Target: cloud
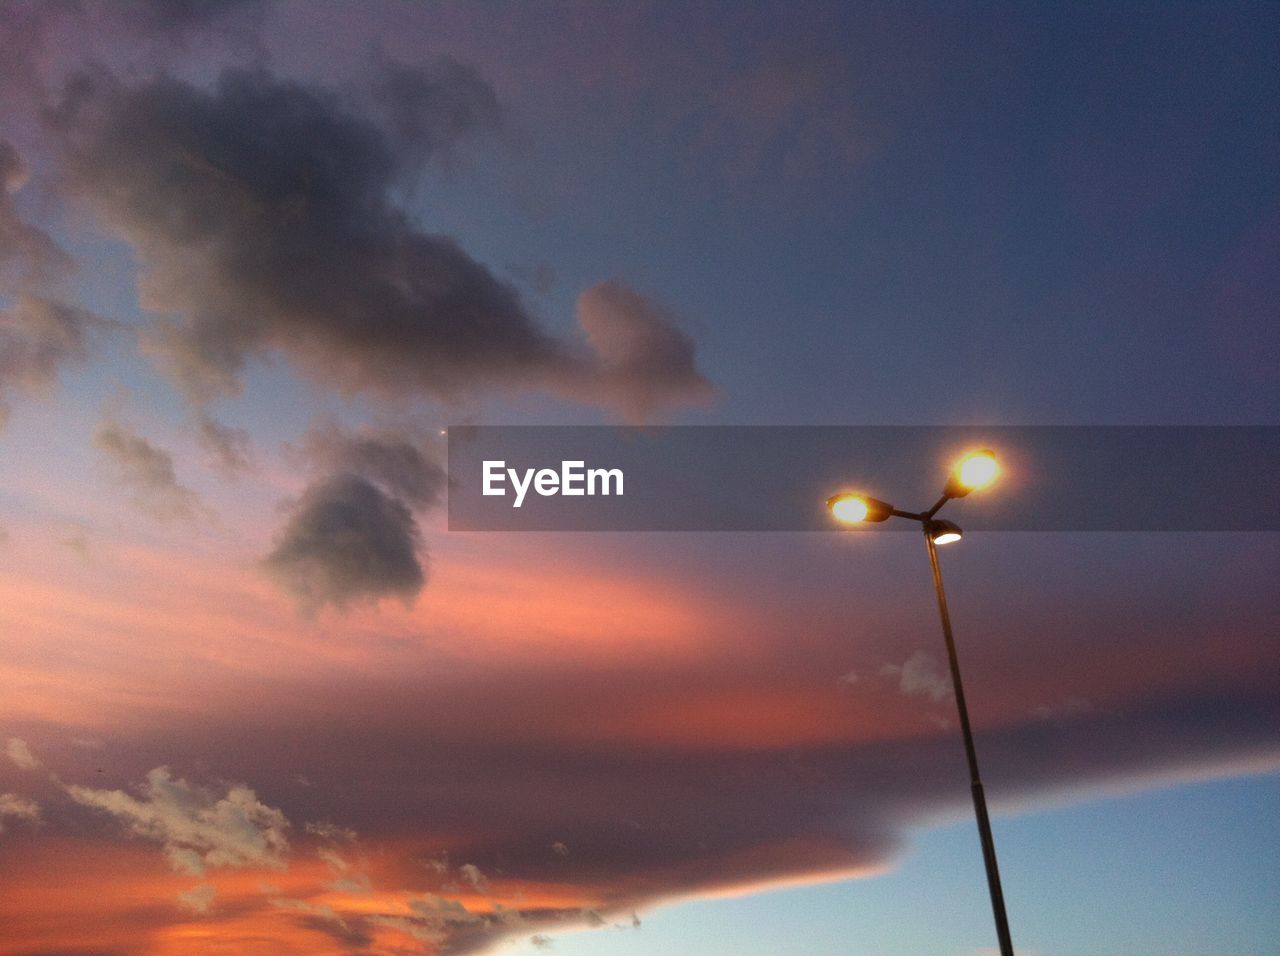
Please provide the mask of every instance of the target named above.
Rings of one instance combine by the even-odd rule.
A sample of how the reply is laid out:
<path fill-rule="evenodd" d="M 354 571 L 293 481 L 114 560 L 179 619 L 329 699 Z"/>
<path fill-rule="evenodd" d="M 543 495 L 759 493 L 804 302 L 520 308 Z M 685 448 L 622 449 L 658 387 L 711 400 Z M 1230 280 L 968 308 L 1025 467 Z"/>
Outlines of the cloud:
<path fill-rule="evenodd" d="M 418 556 L 419 530 L 410 509 L 363 478 L 350 474 L 340 474 L 313 483 L 293 506 L 292 513 L 273 551 L 264 560 L 265 569 L 307 608 L 313 610 L 328 602 L 342 608 L 350 601 L 391 596 L 412 600 L 425 584 L 425 573 Z"/>
<path fill-rule="evenodd" d="M 26 770 L 34 769 L 40 765 L 39 761 L 32 753 L 27 743 L 19 738 L 9 738 L 6 747 L 6 754 L 13 763 L 21 769 Z"/>
<path fill-rule="evenodd" d="M 150 347 L 195 400 L 238 393 L 242 371 L 251 357 L 279 352 L 311 378 L 346 393 L 454 399 L 481 387 L 541 388 L 604 404 L 628 415 L 705 398 L 709 387 L 693 367 L 693 343 L 645 300 L 614 281 L 588 291 L 578 312 L 591 349 L 564 343 L 543 330 L 515 290 L 445 236 L 422 231 L 387 198 L 421 158 L 397 143 L 407 135 L 421 151 L 438 148 L 488 121 L 492 107 L 473 73 L 444 61 L 419 75 L 385 64 L 375 89 L 394 134 L 343 106 L 337 95 L 320 88 L 277 79 L 265 70 L 224 72 L 212 92 L 164 76 L 130 87 L 102 73 L 79 75 L 50 120 L 62 143 L 68 188 L 95 208 L 103 225 L 132 244 L 142 265 L 142 304 L 163 317 L 149 338 Z"/>
<path fill-rule="evenodd" d="M 948 677 L 937 662 L 926 652 L 918 650 L 901 665 L 885 664 L 880 671 L 882 676 L 897 677 L 900 691 L 903 695 L 926 697 L 935 702 L 940 702 L 950 697 L 952 692 Z"/>
<path fill-rule="evenodd" d="M 415 161 L 419 162 L 446 151 L 476 131 L 495 131 L 501 126 L 502 110 L 492 86 L 472 67 L 445 55 L 419 64 L 405 65 L 379 54 L 369 87 L 372 101 L 391 139 Z"/>
<path fill-rule="evenodd" d="M 343 827 L 328 821 L 306 822 L 304 826 L 305 832 L 333 842 L 356 842 L 358 834 L 352 829 Z"/>
<path fill-rule="evenodd" d="M 216 895 L 216 888 L 209 884 L 200 884 L 178 895 L 178 901 L 184 907 L 194 912 L 203 914 L 208 912 Z"/>
<path fill-rule="evenodd" d="M 598 360 L 593 386 L 601 402 L 620 411 L 628 420 L 647 421 L 652 414 L 673 406 L 708 403 L 714 395 L 714 387 L 696 368 L 694 341 L 675 325 L 667 311 L 649 298 L 632 289 L 616 278 L 586 288 L 577 298 L 577 320 Z"/>
<path fill-rule="evenodd" d="M 143 511 L 161 520 L 190 519 L 203 510 L 196 493 L 178 482 L 170 453 L 155 446 L 126 427 L 112 422 L 104 422 L 99 426 L 94 439 L 95 444 L 111 463 L 119 480 L 132 491 L 134 503 Z"/>
<path fill-rule="evenodd" d="M 197 437 L 200 444 L 211 456 L 216 466 L 226 474 L 235 475 L 253 468 L 253 459 L 249 434 L 244 430 L 224 425 L 205 412 L 198 415 L 197 426 Z"/>
<path fill-rule="evenodd" d="M 101 790 L 72 785 L 65 790 L 78 803 L 104 812 L 120 820 L 132 833 L 163 845 L 164 852 L 174 870 L 200 876 L 210 867 L 284 869 L 288 842 L 284 833 L 289 824 L 282 812 L 259 801 L 253 790 L 244 785 L 232 785 L 223 796 L 192 785 L 182 778 L 174 778 L 166 766 L 151 770 L 139 789 L 141 799 L 119 790 Z"/>
<path fill-rule="evenodd" d="M 19 294 L 13 308 L 0 311 L 0 427 L 7 420 L 10 410 L 4 398 L 9 393 L 47 393 L 56 381 L 60 370 L 68 364 L 84 362 L 88 354 L 87 339 L 92 330 L 109 326 L 109 321 L 85 311 L 34 295 Z"/>
<path fill-rule="evenodd" d="M 447 484 L 447 476 L 442 466 L 426 457 L 415 442 L 400 433 L 386 430 L 351 433 L 330 424 L 312 430 L 305 440 L 304 451 L 307 459 L 329 473 L 350 472 L 379 485 L 389 494 L 423 510 L 439 503 Z"/>
<path fill-rule="evenodd" d="M 72 260 L 45 232 L 25 222 L 16 209 L 12 197 L 28 180 L 28 170 L 12 144 L 0 138 L 0 290 L 29 289 L 46 284 L 70 271 L 73 265 Z"/>
<path fill-rule="evenodd" d="M 475 889 L 479 892 L 486 893 L 491 889 L 487 878 L 475 864 L 465 864 L 459 867 L 459 870 L 465 880 Z"/>
<path fill-rule="evenodd" d="M 357 913 L 350 922 L 330 905 L 325 903 L 317 904 L 304 899 L 272 898 L 269 904 L 278 909 L 299 914 L 304 925 L 330 936 L 347 948 L 361 949 L 371 944 L 372 940 L 359 924 L 364 920 Z"/>
<path fill-rule="evenodd" d="M 34 824 L 40 820 L 40 807 L 36 802 L 18 796 L 12 793 L 0 793 L 0 834 L 6 830 L 5 819 L 14 819 Z"/>

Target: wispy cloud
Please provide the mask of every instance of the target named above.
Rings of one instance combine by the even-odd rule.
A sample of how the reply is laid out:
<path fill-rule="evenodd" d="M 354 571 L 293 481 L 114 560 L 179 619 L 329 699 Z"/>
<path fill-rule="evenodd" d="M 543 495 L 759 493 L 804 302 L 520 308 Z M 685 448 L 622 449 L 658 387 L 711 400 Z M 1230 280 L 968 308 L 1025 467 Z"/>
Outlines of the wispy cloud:
<path fill-rule="evenodd" d="M 191 519 L 205 511 L 197 494 L 178 480 L 171 454 L 119 423 L 107 421 L 100 425 L 94 437 L 94 443 L 110 463 L 118 480 L 132 492 L 132 501 L 142 511 L 160 520 Z"/>
<path fill-rule="evenodd" d="M 4 832 L 6 827 L 5 820 L 9 819 L 33 823 L 37 822 L 41 819 L 40 805 L 33 800 L 26 799 L 12 793 L 0 793 L 0 833 Z"/>
<path fill-rule="evenodd" d="M 24 770 L 30 770 L 39 766 L 40 762 L 33 754 L 25 741 L 19 738 L 9 738 L 6 745 L 5 751 L 8 757 L 15 765 Z"/>
<path fill-rule="evenodd" d="M 210 884 L 200 884 L 178 895 L 179 904 L 196 913 L 204 914 L 209 911 L 216 896 L 216 888 Z"/>

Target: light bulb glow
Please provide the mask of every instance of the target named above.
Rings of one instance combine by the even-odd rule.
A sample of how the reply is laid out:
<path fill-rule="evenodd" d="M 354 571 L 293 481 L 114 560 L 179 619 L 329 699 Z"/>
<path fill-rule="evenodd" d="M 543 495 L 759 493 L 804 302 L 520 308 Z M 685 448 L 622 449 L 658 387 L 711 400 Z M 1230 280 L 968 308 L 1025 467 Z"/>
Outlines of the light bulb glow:
<path fill-rule="evenodd" d="M 859 496 L 850 494 L 837 497 L 831 504 L 831 511 L 836 520 L 846 524 L 860 523 L 866 520 L 869 513 L 869 508 L 866 500 Z"/>
<path fill-rule="evenodd" d="M 993 452 L 984 450 L 966 456 L 958 465 L 955 473 L 957 482 L 966 489 L 971 490 L 982 488 L 992 483 L 999 475 L 1000 469 Z"/>
<path fill-rule="evenodd" d="M 936 545 L 944 545 L 961 539 L 961 534 L 956 532 L 944 532 L 933 539 Z"/>

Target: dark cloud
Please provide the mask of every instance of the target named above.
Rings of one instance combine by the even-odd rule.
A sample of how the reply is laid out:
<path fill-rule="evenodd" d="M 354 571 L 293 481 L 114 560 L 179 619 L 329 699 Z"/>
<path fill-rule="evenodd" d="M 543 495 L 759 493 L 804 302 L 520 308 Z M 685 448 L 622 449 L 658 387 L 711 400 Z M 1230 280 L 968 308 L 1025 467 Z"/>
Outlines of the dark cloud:
<path fill-rule="evenodd" d="M 12 197 L 28 180 L 28 170 L 14 147 L 8 141 L 0 140 L 0 244 L 0 290 L 27 289 L 45 284 L 69 271 L 73 265 L 70 257 L 44 232 L 26 222 L 18 213 Z"/>
<path fill-rule="evenodd" d="M 410 509 L 363 478 L 352 474 L 341 474 L 318 481 L 309 487 L 297 502 L 277 544 L 264 563 L 270 574 L 311 610 L 328 603 L 341 607 L 351 601 L 394 596 L 409 600 L 417 595 L 426 579 L 418 554 L 419 531 Z"/>
<path fill-rule="evenodd" d="M 60 369 L 69 364 L 83 362 L 88 354 L 87 339 L 92 330 L 109 326 L 109 322 L 88 312 L 40 297 L 22 294 L 18 297 L 14 308 L 0 311 L 0 428 L 6 423 L 10 410 L 5 398 L 10 393 L 47 392 L 56 381 Z"/>
<path fill-rule="evenodd" d="M 141 510 L 161 520 L 194 518 L 203 510 L 196 493 L 178 482 L 171 454 L 156 446 L 126 427 L 114 422 L 104 422 L 95 433 L 94 443 L 110 461 L 120 482 L 132 491 L 134 504 Z"/>
<path fill-rule="evenodd" d="M 330 473 L 353 473 L 378 484 L 391 495 L 416 508 L 429 508 L 439 503 L 447 483 L 446 473 L 440 465 L 423 454 L 418 443 L 398 432 L 388 430 L 351 433 L 330 424 L 312 430 L 305 440 L 304 453 L 310 461 Z"/>
<path fill-rule="evenodd" d="M 421 150 L 439 148 L 492 118 L 492 101 L 475 74 L 450 62 L 416 74 L 384 63 L 379 95 L 394 135 L 355 115 L 324 90 L 275 78 L 265 71 L 227 71 L 211 92 L 163 76 L 130 88 L 103 74 L 79 76 L 50 118 L 65 147 L 67 183 L 95 207 L 103 224 L 133 244 L 143 265 L 143 304 L 169 317 L 152 338 L 154 348 L 193 397 L 203 400 L 238 391 L 241 370 L 253 355 L 282 351 L 307 375 L 346 392 L 454 398 L 472 388 L 487 386 L 547 388 L 633 413 L 702 397 L 708 387 L 693 367 L 693 344 L 645 301 L 614 282 L 589 293 L 579 315 L 595 355 L 550 337 L 531 316 L 516 289 L 469 256 L 449 237 L 420 231 L 387 197 Z M 402 137 L 413 139 L 414 148 L 396 148 Z"/>

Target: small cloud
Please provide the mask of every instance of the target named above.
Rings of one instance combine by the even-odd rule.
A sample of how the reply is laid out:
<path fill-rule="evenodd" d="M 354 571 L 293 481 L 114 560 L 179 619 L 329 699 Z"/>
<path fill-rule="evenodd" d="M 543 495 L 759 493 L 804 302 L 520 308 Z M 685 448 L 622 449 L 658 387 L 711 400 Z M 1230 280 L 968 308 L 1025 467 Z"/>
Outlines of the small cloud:
<path fill-rule="evenodd" d="M 554 941 L 551 937 L 540 934 L 530 937 L 530 942 L 535 948 L 544 949 L 549 949 L 553 947 Z"/>
<path fill-rule="evenodd" d="M 320 821 L 318 822 L 308 822 L 304 824 L 304 831 L 325 840 L 336 842 L 354 842 L 359 838 L 355 830 L 340 826 L 328 821 Z"/>
<path fill-rule="evenodd" d="M 40 820 L 40 806 L 34 801 L 20 797 L 12 793 L 0 793 L 0 833 L 5 832 L 5 819 L 12 819 L 34 824 Z"/>
<path fill-rule="evenodd" d="M 557 841 L 551 845 L 551 849 L 557 856 L 566 857 L 569 855 L 569 849 L 565 843 Z"/>
<path fill-rule="evenodd" d="M 432 872 L 441 875 L 446 874 L 449 869 L 449 865 L 447 853 L 441 853 L 439 856 L 420 861 L 423 866 Z"/>
<path fill-rule="evenodd" d="M 349 865 L 343 857 L 335 851 L 326 847 L 321 847 L 317 852 L 317 856 L 328 864 L 331 870 L 338 873 L 344 872 L 349 869 Z"/>
<path fill-rule="evenodd" d="M 203 914 L 208 912 L 216 895 L 216 888 L 209 884 L 200 884 L 178 895 L 179 904 L 195 913 Z"/>
<path fill-rule="evenodd" d="M 837 682 L 843 689 L 859 683 L 861 679 L 859 674 L 855 670 L 851 670 L 838 678 Z"/>
<path fill-rule="evenodd" d="M 28 744 L 23 740 L 17 737 L 8 739 L 6 747 L 6 754 L 15 765 L 24 770 L 30 770 L 38 767 L 40 763 L 30 750 Z"/>
<path fill-rule="evenodd" d="M 234 476 L 253 468 L 253 459 L 250 438 L 245 430 L 224 425 L 206 413 L 200 413 L 197 423 L 197 437 L 200 444 L 210 456 L 215 466 L 225 474 Z"/>
<path fill-rule="evenodd" d="M 336 892 L 356 895 L 370 893 L 372 889 L 371 879 L 366 874 L 355 874 L 337 879 L 326 886 Z"/>
<path fill-rule="evenodd" d="M 120 790 L 101 790 L 72 785 L 65 788 L 75 802 L 104 812 L 120 820 L 132 834 L 160 843 L 174 870 L 200 876 L 209 867 L 284 869 L 288 844 L 284 830 L 290 825 L 281 811 L 259 801 L 254 791 L 243 785 L 233 785 L 221 796 L 172 776 L 167 767 L 157 767 L 148 773 L 137 798 Z"/>
<path fill-rule="evenodd" d="M 490 888 L 489 882 L 486 876 L 482 873 L 478 867 L 472 864 L 465 864 L 458 868 L 463 877 L 473 888 L 482 893 L 488 893 Z"/>
<path fill-rule="evenodd" d="M 940 702 L 950 697 L 952 692 L 948 678 L 936 661 L 924 651 L 917 651 L 901 665 L 885 664 L 880 670 L 880 675 L 898 678 L 899 689 L 903 695 L 926 697 L 935 702 Z"/>
<path fill-rule="evenodd" d="M 296 502 L 275 548 L 263 561 L 266 570 L 310 612 L 329 602 L 342 609 L 349 601 L 395 596 L 411 602 L 425 584 L 425 573 L 418 557 L 419 535 L 416 521 L 406 506 L 356 474 L 342 474 L 313 483 Z"/>
<path fill-rule="evenodd" d="M 190 519 L 203 509 L 196 494 L 177 480 L 171 453 L 152 445 L 149 441 L 122 425 L 104 421 L 95 435 L 95 443 L 113 466 L 119 480 L 132 491 L 134 504 L 141 510 L 160 520 Z"/>

